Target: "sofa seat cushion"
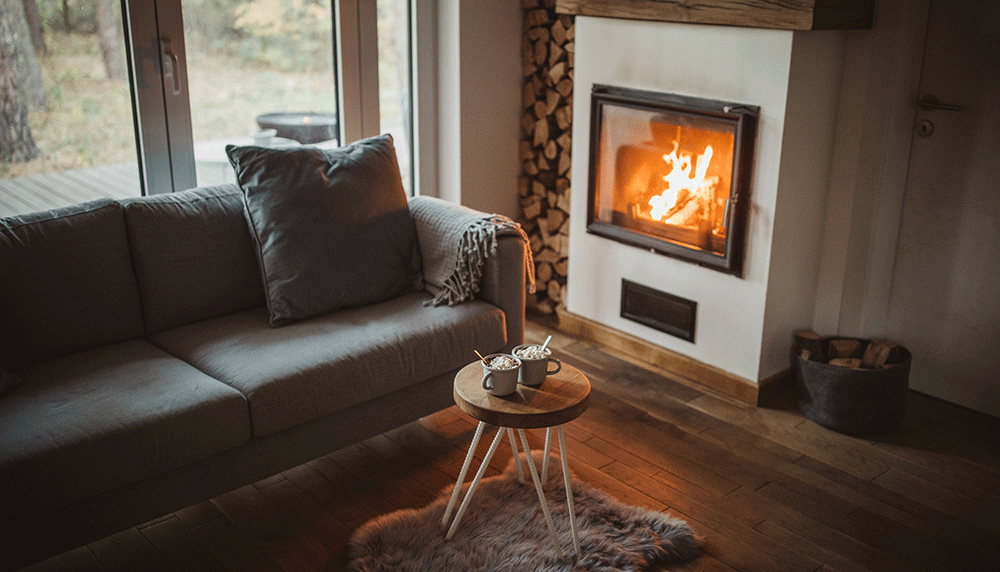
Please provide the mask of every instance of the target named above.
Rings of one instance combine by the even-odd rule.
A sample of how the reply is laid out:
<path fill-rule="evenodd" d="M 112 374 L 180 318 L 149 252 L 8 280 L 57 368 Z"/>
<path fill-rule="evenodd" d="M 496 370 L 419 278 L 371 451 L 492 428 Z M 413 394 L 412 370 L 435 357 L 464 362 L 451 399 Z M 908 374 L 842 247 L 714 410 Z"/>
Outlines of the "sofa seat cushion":
<path fill-rule="evenodd" d="M 248 399 L 254 436 L 265 435 L 337 412 L 461 366 L 475 359 L 474 348 L 485 354 L 502 348 L 507 343 L 503 311 L 485 302 L 471 302 L 450 307 L 424 307 L 431 295 L 420 291 L 361 308 L 342 310 L 278 328 L 270 328 L 265 307 L 161 331 L 150 338 L 153 343 L 242 392 Z"/>
<path fill-rule="evenodd" d="M 28 383 L 6 395 L 0 405 L 0 514 L 28 517 L 179 467 L 246 442 L 251 437 L 246 399 L 237 391 L 143 340 L 130 340 L 50 360 L 18 372 Z"/>

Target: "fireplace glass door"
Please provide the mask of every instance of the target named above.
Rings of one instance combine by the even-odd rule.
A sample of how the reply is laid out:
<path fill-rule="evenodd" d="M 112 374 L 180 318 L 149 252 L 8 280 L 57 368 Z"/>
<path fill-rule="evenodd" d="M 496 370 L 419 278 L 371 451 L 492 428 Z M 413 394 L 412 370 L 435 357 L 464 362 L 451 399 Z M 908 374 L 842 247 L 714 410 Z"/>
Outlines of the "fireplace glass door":
<path fill-rule="evenodd" d="M 592 97 L 592 110 L 588 232 L 737 275 L 742 274 L 742 255 L 749 194 L 749 178 L 758 107 L 680 96 L 595 85 Z"/>

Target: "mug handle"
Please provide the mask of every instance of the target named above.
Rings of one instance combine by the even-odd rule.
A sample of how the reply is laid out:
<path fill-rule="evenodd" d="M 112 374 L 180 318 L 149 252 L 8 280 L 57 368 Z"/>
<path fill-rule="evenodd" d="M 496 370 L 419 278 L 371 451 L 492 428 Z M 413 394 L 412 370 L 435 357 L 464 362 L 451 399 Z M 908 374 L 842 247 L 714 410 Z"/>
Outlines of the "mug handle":
<path fill-rule="evenodd" d="M 554 362 L 557 366 L 555 370 L 549 371 L 547 369 L 546 374 L 548 375 L 552 375 L 559 372 L 561 369 L 561 363 L 558 359 L 550 357 L 549 360 L 550 362 Z"/>
<path fill-rule="evenodd" d="M 488 372 L 482 379 L 482 388 L 488 391 L 493 391 L 493 385 L 491 382 L 488 386 L 487 381 L 488 380 L 492 381 L 493 372 Z"/>

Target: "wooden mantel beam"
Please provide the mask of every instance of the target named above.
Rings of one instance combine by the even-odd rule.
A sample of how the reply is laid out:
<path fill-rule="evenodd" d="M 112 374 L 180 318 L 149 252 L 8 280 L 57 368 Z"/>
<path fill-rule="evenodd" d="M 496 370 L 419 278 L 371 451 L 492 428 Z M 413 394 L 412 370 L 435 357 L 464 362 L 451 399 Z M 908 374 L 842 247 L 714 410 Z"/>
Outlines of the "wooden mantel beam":
<path fill-rule="evenodd" d="M 556 11 L 563 14 L 700 24 L 709 24 L 761 28 L 797 30 L 871 29 L 874 10 L 874 0 L 591 0 L 557 0 Z"/>

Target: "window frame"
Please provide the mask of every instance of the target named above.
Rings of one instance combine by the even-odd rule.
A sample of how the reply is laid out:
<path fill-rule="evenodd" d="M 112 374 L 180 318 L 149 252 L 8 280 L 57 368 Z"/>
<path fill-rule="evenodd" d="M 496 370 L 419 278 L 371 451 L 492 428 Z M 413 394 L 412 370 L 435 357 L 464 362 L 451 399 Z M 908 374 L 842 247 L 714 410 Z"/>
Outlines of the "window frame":
<path fill-rule="evenodd" d="M 122 7 L 133 108 L 142 195 L 180 191 L 196 186 L 195 163 L 181 0 L 122 0 Z M 340 141 L 347 143 L 380 133 L 378 69 L 377 8 L 376 2 L 361 0 L 330 0 L 333 8 L 333 24 L 334 74 L 338 96 Z"/>

